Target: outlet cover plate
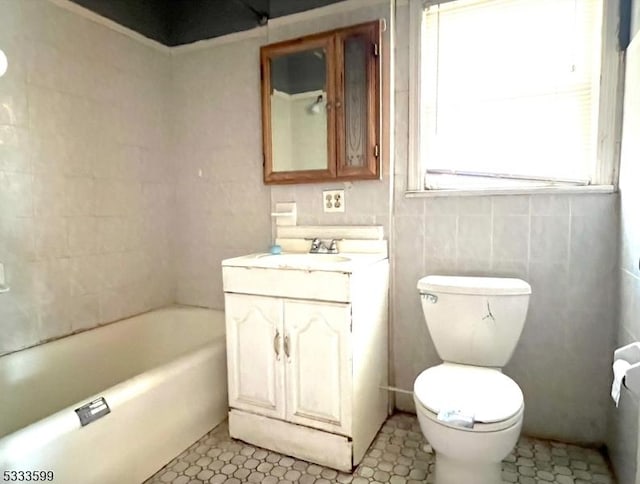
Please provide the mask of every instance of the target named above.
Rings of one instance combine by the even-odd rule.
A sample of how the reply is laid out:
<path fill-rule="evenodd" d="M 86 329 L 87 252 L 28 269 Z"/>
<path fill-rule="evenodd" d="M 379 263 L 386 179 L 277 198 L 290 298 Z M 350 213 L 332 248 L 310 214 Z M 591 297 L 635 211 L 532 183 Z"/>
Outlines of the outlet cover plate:
<path fill-rule="evenodd" d="M 344 189 L 339 189 L 337 190 L 323 190 L 323 208 L 325 213 L 345 212 L 345 202 Z"/>

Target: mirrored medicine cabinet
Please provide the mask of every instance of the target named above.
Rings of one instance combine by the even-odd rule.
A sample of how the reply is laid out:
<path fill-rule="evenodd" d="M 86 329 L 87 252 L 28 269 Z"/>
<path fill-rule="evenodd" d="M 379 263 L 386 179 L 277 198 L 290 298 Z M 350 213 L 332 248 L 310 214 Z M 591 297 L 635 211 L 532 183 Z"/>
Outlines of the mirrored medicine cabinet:
<path fill-rule="evenodd" d="M 271 184 L 310 183 L 324 181 L 374 179 L 380 178 L 380 20 L 268 45 L 261 48 L 262 115 L 263 127 L 264 183 Z"/>

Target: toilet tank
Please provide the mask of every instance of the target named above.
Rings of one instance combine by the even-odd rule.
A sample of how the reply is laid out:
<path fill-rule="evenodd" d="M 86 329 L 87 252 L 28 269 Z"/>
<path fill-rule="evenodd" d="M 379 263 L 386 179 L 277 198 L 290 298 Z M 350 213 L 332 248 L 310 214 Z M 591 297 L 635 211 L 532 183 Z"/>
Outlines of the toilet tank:
<path fill-rule="evenodd" d="M 421 278 L 418 283 L 422 306 L 428 329 L 440 358 L 444 361 L 478 366 L 502 368 L 510 359 L 522 332 L 526 317 L 531 289 L 530 284 L 520 279 L 510 278 L 441 276 L 434 275 Z"/>

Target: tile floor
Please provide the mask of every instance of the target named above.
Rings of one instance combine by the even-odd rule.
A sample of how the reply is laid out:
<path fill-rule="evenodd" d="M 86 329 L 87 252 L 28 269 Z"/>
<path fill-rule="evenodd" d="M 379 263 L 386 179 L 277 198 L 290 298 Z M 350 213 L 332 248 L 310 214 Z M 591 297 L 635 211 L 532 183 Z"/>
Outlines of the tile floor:
<path fill-rule="evenodd" d="M 226 421 L 221 424 L 173 460 L 148 480 L 147 484 L 169 483 L 174 484 L 239 484 L 245 482 L 272 484 L 318 484 L 341 483 L 363 484 L 374 483 L 407 484 L 433 483 L 434 455 L 424 452 L 424 441 L 415 416 L 408 414 L 395 414 L 385 423 L 360 465 L 353 474 L 343 473 L 252 446 L 230 438 Z M 611 484 L 615 482 L 604 458 L 598 451 L 565 444 L 522 437 L 513 453 L 503 462 L 503 483 L 540 484 L 552 483 L 563 484 Z"/>

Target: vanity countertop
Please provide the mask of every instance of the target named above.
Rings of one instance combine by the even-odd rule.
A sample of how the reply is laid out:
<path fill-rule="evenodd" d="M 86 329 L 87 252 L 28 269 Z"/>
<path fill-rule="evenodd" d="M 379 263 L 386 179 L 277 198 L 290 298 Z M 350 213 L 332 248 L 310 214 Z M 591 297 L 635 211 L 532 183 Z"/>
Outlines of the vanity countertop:
<path fill-rule="evenodd" d="M 317 254 L 290 252 L 284 252 L 276 255 L 268 253 L 258 253 L 222 260 L 222 267 L 237 267 L 271 269 L 319 271 L 350 273 L 386 258 L 386 253 L 350 253 L 328 254 Z"/>

